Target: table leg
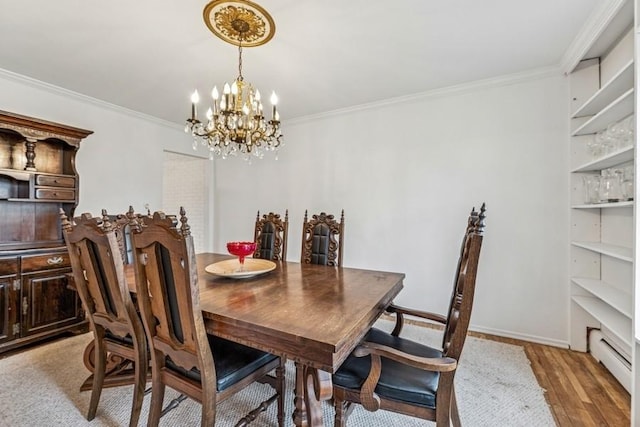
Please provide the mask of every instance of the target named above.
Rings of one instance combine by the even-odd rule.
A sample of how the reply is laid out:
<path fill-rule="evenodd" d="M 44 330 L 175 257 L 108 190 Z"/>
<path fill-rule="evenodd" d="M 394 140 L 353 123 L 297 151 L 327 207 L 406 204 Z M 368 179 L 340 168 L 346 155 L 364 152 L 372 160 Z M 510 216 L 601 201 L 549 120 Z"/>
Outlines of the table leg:
<path fill-rule="evenodd" d="M 296 364 L 296 373 L 295 408 L 293 418 L 296 426 L 314 427 L 323 426 L 322 401 L 330 399 L 332 395 L 332 382 L 330 373 L 311 367 Z"/>
<path fill-rule="evenodd" d="M 296 376 L 294 392 L 294 411 L 292 416 L 295 426 L 302 427 L 308 427 L 306 409 L 304 395 L 304 366 L 298 362 L 295 362 L 296 372 Z"/>

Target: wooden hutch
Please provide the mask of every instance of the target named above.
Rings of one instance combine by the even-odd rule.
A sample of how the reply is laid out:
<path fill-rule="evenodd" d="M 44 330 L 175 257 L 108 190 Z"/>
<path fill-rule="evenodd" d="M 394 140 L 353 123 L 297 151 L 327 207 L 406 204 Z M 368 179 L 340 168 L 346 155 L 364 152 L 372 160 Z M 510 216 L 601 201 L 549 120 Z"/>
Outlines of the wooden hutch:
<path fill-rule="evenodd" d="M 0 353 L 61 333 L 88 330 L 80 301 L 75 291 L 69 284 L 71 268 L 60 225 L 59 212 L 61 207 L 71 218 L 78 203 L 78 177 L 75 165 L 75 157 L 81 140 L 93 132 L 1 111 L 0 113 Z"/>

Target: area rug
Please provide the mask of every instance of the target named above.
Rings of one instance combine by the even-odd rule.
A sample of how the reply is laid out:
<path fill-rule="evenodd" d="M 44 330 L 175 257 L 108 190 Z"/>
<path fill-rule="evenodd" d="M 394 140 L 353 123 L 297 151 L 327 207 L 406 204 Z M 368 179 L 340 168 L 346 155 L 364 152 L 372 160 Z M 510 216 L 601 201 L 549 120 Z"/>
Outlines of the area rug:
<path fill-rule="evenodd" d="M 91 392 L 79 392 L 79 387 L 88 375 L 82 364 L 82 355 L 85 347 L 92 338 L 90 333 L 43 345 L 0 360 L 0 426 L 128 426 L 132 394 L 131 386 L 103 390 L 96 417 L 91 423 L 85 419 Z M 456 386 L 462 422 L 465 427 L 484 427 L 507 426 L 511 427 L 556 426 L 541 389 L 538 385 L 522 347 L 470 337 L 466 343 L 456 380 Z M 268 385 L 255 384 L 219 405 L 216 426 L 233 426 L 243 414 L 255 407 L 273 392 Z M 369 412 L 357 406 L 349 418 L 349 427 L 427 426 L 436 424 L 383 411 Z M 201 406 L 188 399 L 161 419 L 160 426 L 196 426 L 200 424 Z M 407 325 L 402 335 L 437 347 L 442 332 L 414 325 Z M 250 424 L 257 427 L 277 426 L 275 404 Z M 292 412 L 293 381 L 295 376 L 293 365 L 289 362 L 287 366 L 287 415 Z M 325 403 L 324 410 L 325 425 L 333 425 L 333 408 Z M 150 395 L 144 401 L 140 425 L 146 425 Z M 379 320 L 377 326 L 390 331 L 392 325 L 389 321 Z M 178 395 L 167 388 L 166 403 Z M 286 425 L 293 425 L 288 417 Z"/>

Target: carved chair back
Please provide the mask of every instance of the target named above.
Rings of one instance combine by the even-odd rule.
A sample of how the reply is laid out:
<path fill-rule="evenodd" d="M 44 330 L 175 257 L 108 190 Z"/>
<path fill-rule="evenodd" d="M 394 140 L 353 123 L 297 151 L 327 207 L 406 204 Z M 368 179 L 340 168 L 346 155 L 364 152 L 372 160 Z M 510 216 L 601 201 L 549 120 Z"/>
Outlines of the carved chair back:
<path fill-rule="evenodd" d="M 454 285 L 450 301 L 443 337 L 443 355 L 458 360 L 465 342 L 468 330 L 474 298 L 477 271 L 480 251 L 483 238 L 485 213 L 486 209 L 484 202 L 478 212 L 473 209 L 469 217 L 462 244 L 454 281 Z"/>
<path fill-rule="evenodd" d="M 271 212 L 260 217 L 260 212 L 258 211 L 255 224 L 254 239 L 257 245 L 253 257 L 258 258 L 272 260 L 286 260 L 286 256 L 288 233 L 288 210 L 286 210 L 284 220 L 282 220 L 280 215 Z"/>
<path fill-rule="evenodd" d="M 75 285 L 84 305 L 90 324 L 108 330 L 114 335 L 123 336 L 136 333 L 141 324 L 130 295 L 124 272 L 124 265 L 117 238 L 118 226 L 110 220 L 91 216 L 88 212 L 75 219 L 75 225 L 71 224 L 65 214 L 61 212 L 63 232 L 69 251 Z M 144 331 L 140 329 L 141 337 L 144 337 Z M 107 217 L 104 210 L 103 218 Z"/>
<path fill-rule="evenodd" d="M 131 225 L 131 237 L 133 250 L 138 303 L 147 333 L 153 366 L 163 368 L 168 360 L 186 371 L 196 368 L 203 377 L 214 374 L 213 360 L 207 339 L 199 303 L 196 260 L 192 238 L 184 209 L 180 209 L 180 227 L 176 217 L 159 212 L 155 212 L 152 217 L 136 218 Z"/>
<path fill-rule="evenodd" d="M 116 238 L 122 259 L 124 264 L 128 265 L 133 263 L 133 252 L 131 246 L 131 237 L 130 222 L 135 217 L 140 217 L 140 214 L 135 214 L 132 206 L 129 206 L 129 210 L 125 214 L 109 215 L 105 209 L 102 210 L 102 217 L 103 221 L 108 221 L 115 225 L 114 227 Z"/>
<path fill-rule="evenodd" d="M 339 222 L 335 220 L 334 215 L 323 212 L 318 215 L 314 215 L 308 220 L 307 210 L 304 217 L 302 237 L 301 263 L 312 264 L 317 264 L 331 266 L 341 266 L 343 258 L 344 225 L 344 210 L 342 210 L 341 217 Z"/>

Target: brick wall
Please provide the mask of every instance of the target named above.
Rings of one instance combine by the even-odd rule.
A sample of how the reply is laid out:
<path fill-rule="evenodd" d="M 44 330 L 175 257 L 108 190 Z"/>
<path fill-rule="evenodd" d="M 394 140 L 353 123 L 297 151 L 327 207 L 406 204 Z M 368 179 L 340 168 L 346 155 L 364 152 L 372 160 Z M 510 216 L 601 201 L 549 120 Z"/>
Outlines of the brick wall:
<path fill-rule="evenodd" d="M 178 215 L 180 206 L 185 208 L 192 234 L 196 253 L 205 251 L 208 246 L 205 240 L 207 235 L 206 217 L 208 196 L 207 192 L 208 186 L 206 181 L 208 174 L 209 160 L 165 151 L 164 158 L 162 210 L 166 213 Z M 154 207 L 149 208 L 154 212 Z"/>

